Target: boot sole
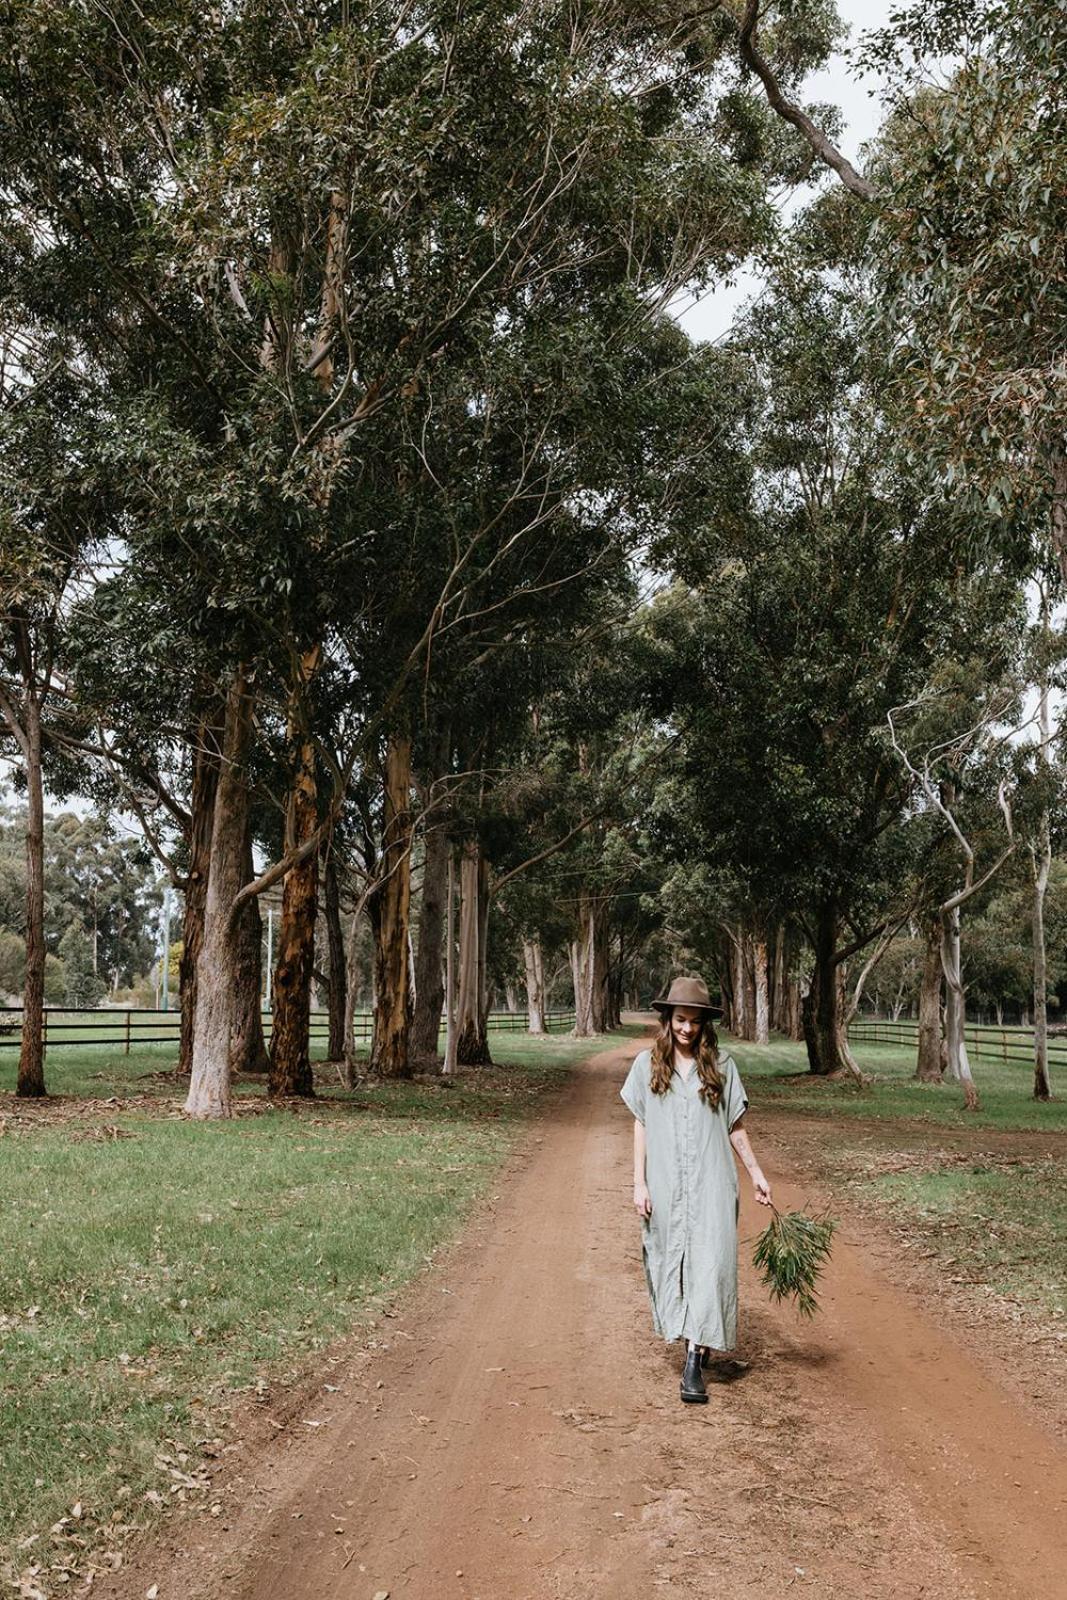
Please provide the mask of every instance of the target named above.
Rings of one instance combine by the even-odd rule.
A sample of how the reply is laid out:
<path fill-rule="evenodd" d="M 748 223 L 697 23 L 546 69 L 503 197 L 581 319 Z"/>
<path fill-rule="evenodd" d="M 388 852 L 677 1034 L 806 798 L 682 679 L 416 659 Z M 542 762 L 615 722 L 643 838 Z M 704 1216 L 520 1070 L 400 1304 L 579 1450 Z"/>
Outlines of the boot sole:
<path fill-rule="evenodd" d="M 693 1404 L 707 1404 L 709 1397 L 705 1394 L 690 1394 L 683 1391 L 681 1394 L 681 1398 L 684 1403 Z"/>

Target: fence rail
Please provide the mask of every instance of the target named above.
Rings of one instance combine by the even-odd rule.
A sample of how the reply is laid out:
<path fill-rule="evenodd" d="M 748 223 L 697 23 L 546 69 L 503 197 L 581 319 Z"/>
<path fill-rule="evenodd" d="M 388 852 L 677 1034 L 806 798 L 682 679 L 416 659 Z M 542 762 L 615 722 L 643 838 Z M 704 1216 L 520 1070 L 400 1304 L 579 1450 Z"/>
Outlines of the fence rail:
<path fill-rule="evenodd" d="M 127 1055 L 132 1047 L 147 1044 L 178 1044 L 180 1039 L 181 1011 L 160 1011 L 142 1008 L 44 1008 L 41 1037 L 47 1050 L 66 1046 L 107 1045 L 120 1046 Z M 21 1007 L 0 1007 L 0 1049 L 20 1047 L 23 1013 Z M 489 1031 L 525 1032 L 527 1028 L 526 1012 L 499 1011 L 488 1014 Z M 547 1031 L 561 1032 L 575 1024 L 574 1009 L 545 1012 Z M 373 1014 L 366 1010 L 355 1013 L 352 1027 L 356 1040 L 369 1041 L 373 1031 Z M 312 1043 L 328 1039 L 328 1015 L 324 1010 L 311 1013 L 309 1036 Z M 270 1038 L 272 1026 L 271 1012 L 262 1013 L 265 1037 Z"/>
<path fill-rule="evenodd" d="M 969 1053 L 977 1060 L 997 1060 L 1033 1064 L 1034 1037 L 1033 1028 L 1013 1025 L 989 1025 L 966 1023 L 965 1038 Z M 854 1020 L 849 1029 L 849 1037 L 858 1042 L 917 1045 L 919 1023 L 914 1019 L 895 1020 L 865 1018 Z M 1048 1038 L 1049 1063 L 1067 1067 L 1067 1037 L 1054 1034 Z"/>

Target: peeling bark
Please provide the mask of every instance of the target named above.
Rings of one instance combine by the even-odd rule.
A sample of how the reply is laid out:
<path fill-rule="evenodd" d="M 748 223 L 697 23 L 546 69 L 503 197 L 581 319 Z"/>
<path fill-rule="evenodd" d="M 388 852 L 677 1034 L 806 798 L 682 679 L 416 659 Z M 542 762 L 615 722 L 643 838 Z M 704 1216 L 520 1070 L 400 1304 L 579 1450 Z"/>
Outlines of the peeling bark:
<path fill-rule="evenodd" d="M 369 907 L 375 939 L 374 1037 L 371 1060 L 371 1071 L 379 1077 L 392 1079 L 411 1077 L 410 1040 L 412 1005 L 409 931 L 413 821 L 411 806 L 411 739 L 407 736 L 392 736 L 388 743 L 385 766 L 384 818 L 381 863 L 384 880 L 370 898 Z"/>
<path fill-rule="evenodd" d="M 1032 919 L 1034 1019 L 1034 1074 L 1033 1097 L 1039 1100 L 1050 1100 L 1051 1094 L 1048 1054 L 1047 983 L 1047 962 L 1044 906 L 1051 865 L 1051 851 L 1049 819 L 1047 810 L 1041 818 L 1040 837 L 1034 856 Z"/>
<path fill-rule="evenodd" d="M 1047 982 L 1047 954 L 1044 910 L 1052 858 L 1050 811 L 1046 805 L 1040 816 L 1037 837 L 1030 850 L 1033 882 L 1032 929 L 1034 1019 L 1034 1073 L 1033 1098 L 1044 1101 L 1052 1099 L 1048 1055 Z M 1038 712 L 1040 769 L 1047 772 L 1051 735 L 1048 673 L 1044 670 L 1041 680 Z M 1049 635 L 1049 611 L 1047 593 L 1042 589 L 1042 619 L 1046 643 Z"/>
<path fill-rule="evenodd" d="M 309 1034 L 318 892 L 318 853 L 313 849 L 306 858 L 290 868 L 284 875 L 277 958 L 272 987 L 273 1030 L 271 1040 L 268 1091 L 273 1096 L 313 1096 L 314 1089 L 309 1050 Z M 314 742 L 301 724 L 298 696 L 316 673 L 321 653 L 317 647 L 306 654 L 301 664 L 301 687 L 294 692 L 290 715 L 289 738 L 292 763 L 286 829 L 286 848 L 298 847 L 310 840 L 319 824 Z"/>
<path fill-rule="evenodd" d="M 350 920 L 345 949 L 345 990 L 343 1072 L 345 1087 L 354 1087 L 357 1075 L 357 1068 L 354 1024 L 358 990 L 358 956 L 359 916 L 354 912 Z"/>
<path fill-rule="evenodd" d="M 416 965 L 416 992 L 412 1038 L 414 1051 L 421 1056 L 437 1056 L 445 993 L 443 971 L 445 907 L 450 843 L 444 827 L 434 826 L 426 832 Z"/>
<path fill-rule="evenodd" d="M 781 1034 L 787 1034 L 789 1025 L 788 1017 L 789 1005 L 786 953 L 786 927 L 781 923 L 776 927 L 775 936 L 772 977 L 771 1018 L 771 1028 Z"/>
<path fill-rule="evenodd" d="M 483 902 L 488 900 L 488 866 L 483 860 L 478 843 L 472 840 L 465 843 L 460 860 L 460 920 L 456 1033 L 456 1053 L 458 1065 L 491 1065 L 485 1004 L 485 954 L 483 947 L 487 926 L 487 917 L 483 912 Z"/>
<path fill-rule="evenodd" d="M 523 938 L 522 947 L 527 996 L 528 1032 L 534 1036 L 546 1033 L 545 1004 L 545 986 L 543 956 L 540 940 L 536 935 L 532 938 Z"/>
<path fill-rule="evenodd" d="M 740 972 L 744 996 L 745 1030 L 743 1037 L 748 1041 L 754 1042 L 756 1038 L 757 1020 L 756 1010 L 757 1004 L 756 981 L 753 940 L 751 933 L 746 930 L 741 933 L 740 950 Z"/>
<path fill-rule="evenodd" d="M 754 938 L 751 942 L 752 961 L 754 973 L 754 1041 L 759 1044 L 769 1044 L 770 1032 L 770 1015 L 767 944 L 763 938 Z"/>
<path fill-rule="evenodd" d="M 735 1035 L 742 1039 L 749 1039 L 751 1030 L 750 1013 L 748 1009 L 748 990 L 745 967 L 743 930 L 739 927 L 735 935 L 731 935 L 731 962 L 733 1005 L 732 1028 Z"/>
<path fill-rule="evenodd" d="M 916 1077 L 920 1082 L 937 1083 L 941 1081 L 944 1068 L 942 1041 L 941 1009 L 943 978 L 941 959 L 941 925 L 939 916 L 933 916 L 927 922 L 925 951 L 920 983 Z"/>
<path fill-rule="evenodd" d="M 328 1059 L 335 1062 L 345 1059 L 345 1024 L 347 1004 L 346 956 L 341 916 L 340 887 L 335 854 L 331 845 L 324 869 L 324 906 L 327 935 L 329 971 L 328 998 Z"/>
<path fill-rule="evenodd" d="M 231 1073 L 255 1074 L 268 1073 L 270 1063 L 264 1038 L 262 1019 L 262 923 L 258 898 L 253 896 L 243 902 L 236 912 L 233 923 L 236 995 L 234 1029 L 231 1044 Z M 243 877 L 245 883 L 254 877 L 253 846 L 250 819 L 246 819 Z"/>
<path fill-rule="evenodd" d="M 23 722 L 27 792 L 27 818 L 25 834 L 25 859 L 26 865 L 25 910 L 26 926 L 22 1032 L 15 1094 L 21 1098 L 37 1098 L 45 1095 L 43 1024 L 45 958 L 44 917 L 44 813 L 42 759 L 41 707 L 39 697 L 31 688 L 25 694 Z"/>
<path fill-rule="evenodd" d="M 979 1099 L 971 1071 L 965 1038 L 965 997 L 961 968 L 960 909 L 957 903 L 941 913 L 941 961 L 946 984 L 945 1026 L 948 1073 L 962 1085 L 966 1110 L 979 1109 Z"/>
<path fill-rule="evenodd" d="M 210 873 L 205 906 L 203 943 L 199 960 L 191 1074 L 185 1109 L 190 1117 L 206 1119 L 232 1116 L 230 1050 L 236 1019 L 237 995 L 232 907 L 244 883 L 248 795 L 245 765 L 251 724 L 251 699 L 244 670 L 236 670 L 227 696 L 219 778 L 213 814 Z"/>
<path fill-rule="evenodd" d="M 586 889 L 580 889 L 578 897 L 576 937 L 571 942 L 571 963 L 575 997 L 576 1023 L 573 1031 L 575 1038 L 591 1037 L 607 1031 L 609 1018 L 608 971 L 604 904 L 597 895 Z"/>
<path fill-rule="evenodd" d="M 181 1016 L 178 1073 L 185 1077 L 191 1072 L 197 991 L 197 970 L 204 937 L 204 921 L 209 872 L 214 809 L 219 776 L 221 730 L 217 712 L 201 720 L 196 733 L 190 803 L 190 821 L 188 841 L 189 859 L 183 914 L 183 948 L 179 971 Z"/>

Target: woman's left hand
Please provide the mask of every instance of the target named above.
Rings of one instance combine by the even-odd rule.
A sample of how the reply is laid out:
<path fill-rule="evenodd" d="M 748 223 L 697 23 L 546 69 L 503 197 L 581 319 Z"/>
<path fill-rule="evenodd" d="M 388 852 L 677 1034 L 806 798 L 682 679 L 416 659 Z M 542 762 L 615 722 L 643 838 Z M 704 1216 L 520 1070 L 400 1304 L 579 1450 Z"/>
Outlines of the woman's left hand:
<path fill-rule="evenodd" d="M 761 1171 L 757 1170 L 752 1176 L 753 1185 L 755 1197 L 758 1203 L 765 1206 L 772 1205 L 771 1187 Z"/>

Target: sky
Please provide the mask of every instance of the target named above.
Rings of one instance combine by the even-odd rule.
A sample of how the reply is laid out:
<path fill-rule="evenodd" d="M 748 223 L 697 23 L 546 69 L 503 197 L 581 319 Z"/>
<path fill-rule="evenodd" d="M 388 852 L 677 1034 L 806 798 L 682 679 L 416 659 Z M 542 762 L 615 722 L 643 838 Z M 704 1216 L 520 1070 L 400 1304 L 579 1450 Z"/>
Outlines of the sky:
<path fill-rule="evenodd" d="M 876 77 L 861 77 L 844 55 L 835 55 L 824 70 L 808 79 L 805 100 L 836 104 L 843 113 L 846 128 L 839 142 L 843 153 L 856 164 L 861 145 L 876 132 L 883 114 L 879 96 L 880 83 Z M 676 318 L 693 339 L 713 340 L 725 333 L 739 309 L 760 290 L 760 278 L 755 271 L 746 267 L 731 282 L 719 284 L 699 301 L 673 307 Z M 856 43 L 861 33 L 886 23 L 892 5 L 898 5 L 900 0 L 837 0 L 838 9 L 849 28 L 851 43 Z M 787 199 L 787 210 L 796 209 L 812 191 L 794 191 Z"/>

